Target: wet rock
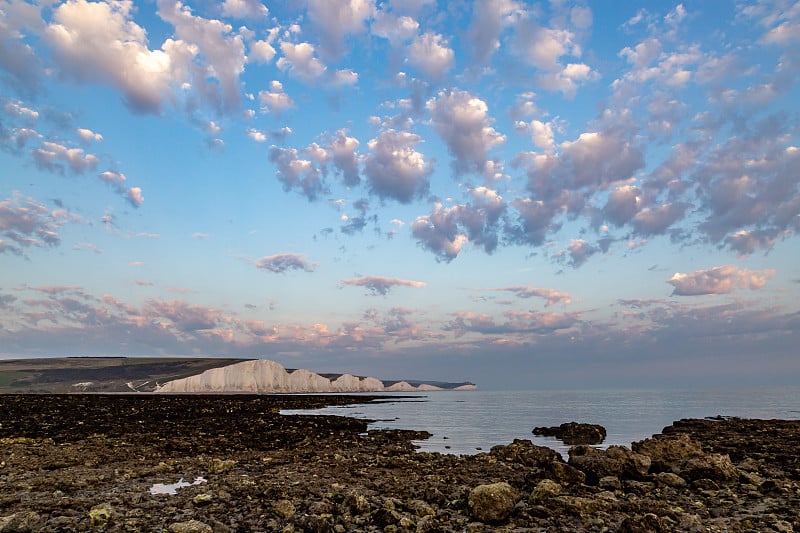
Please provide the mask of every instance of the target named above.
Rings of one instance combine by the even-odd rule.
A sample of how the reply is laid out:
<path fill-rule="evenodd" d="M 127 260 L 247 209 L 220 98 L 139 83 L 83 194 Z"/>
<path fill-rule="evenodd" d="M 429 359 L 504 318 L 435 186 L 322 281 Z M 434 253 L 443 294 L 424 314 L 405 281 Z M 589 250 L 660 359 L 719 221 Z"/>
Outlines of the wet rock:
<path fill-rule="evenodd" d="M 571 422 L 564 423 L 559 426 L 547 427 L 535 427 L 532 431 L 534 435 L 548 436 L 552 436 L 560 440 L 569 445 L 590 444 L 599 444 L 603 442 L 606 437 L 606 430 L 602 425 Z"/>
<path fill-rule="evenodd" d="M 181 522 L 177 522 L 170 525 L 169 530 L 172 533 L 213 533 L 213 528 L 204 522 L 192 519 L 192 520 Z"/>
<path fill-rule="evenodd" d="M 671 531 L 668 523 L 663 519 L 652 513 L 648 513 L 639 517 L 627 517 L 618 528 L 617 533 L 665 533 Z"/>
<path fill-rule="evenodd" d="M 530 494 L 528 501 L 533 504 L 542 503 L 559 494 L 563 487 L 558 483 L 549 479 L 546 479 L 539 482 Z"/>
<path fill-rule="evenodd" d="M 602 477 L 598 481 L 598 487 L 611 490 L 622 490 L 622 484 L 619 477 L 612 475 Z"/>
<path fill-rule="evenodd" d="M 604 499 L 573 496 L 558 496 L 554 501 L 568 512 L 581 515 L 592 514 L 603 511 L 607 511 L 611 509 L 612 505 L 610 501 Z"/>
<path fill-rule="evenodd" d="M 481 485 L 474 488 L 470 493 L 468 503 L 470 514 L 473 519 L 483 522 L 494 523 L 499 523 L 505 521 L 510 515 L 514 509 L 518 498 L 517 492 L 507 483 L 501 482 L 491 484 Z"/>
<path fill-rule="evenodd" d="M 650 467 L 651 461 L 649 457 L 632 451 L 624 446 L 612 446 L 605 450 L 599 450 L 587 445 L 573 446 L 569 452 L 569 465 L 579 469 L 586 474 L 587 484 L 597 484 L 602 477 L 613 476 L 618 478 L 635 479 L 640 480 L 645 478 Z"/>
<path fill-rule="evenodd" d="M 97 506 L 91 509 L 88 513 L 90 525 L 93 529 L 101 529 L 105 528 L 111 518 L 112 514 L 111 508 L 105 505 Z"/>

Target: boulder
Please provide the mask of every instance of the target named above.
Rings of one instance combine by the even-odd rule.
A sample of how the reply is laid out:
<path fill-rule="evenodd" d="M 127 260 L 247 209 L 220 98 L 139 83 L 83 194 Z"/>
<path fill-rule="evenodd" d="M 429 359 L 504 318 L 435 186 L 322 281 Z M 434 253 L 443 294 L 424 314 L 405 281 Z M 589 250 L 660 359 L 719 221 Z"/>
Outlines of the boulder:
<path fill-rule="evenodd" d="M 542 503 L 555 496 L 559 495 L 563 487 L 558 483 L 549 479 L 544 479 L 535 486 L 528 499 L 529 503 L 534 504 Z"/>
<path fill-rule="evenodd" d="M 588 444 L 599 444 L 603 442 L 606 436 L 606 430 L 602 425 L 571 422 L 564 423 L 559 426 L 545 427 L 535 427 L 532 431 L 534 435 L 547 436 L 552 436 L 560 440 L 569 445 Z"/>
<path fill-rule="evenodd" d="M 651 459 L 647 456 L 634 452 L 623 446 L 612 446 L 605 450 L 599 450 L 587 445 L 579 445 L 571 448 L 569 452 L 569 459 L 568 464 L 584 472 L 588 484 L 596 485 L 603 477 L 612 476 L 621 479 L 645 479 L 651 464 Z"/>
<path fill-rule="evenodd" d="M 563 462 L 560 454 L 551 448 L 533 444 L 530 440 L 524 439 L 515 439 L 510 445 L 498 445 L 491 448 L 490 454 L 495 457 L 503 461 L 517 463 L 529 467 L 545 468 L 549 465 L 555 462 Z"/>
<path fill-rule="evenodd" d="M 633 448 L 636 452 L 649 456 L 652 461 L 651 471 L 656 472 L 671 472 L 678 475 L 687 481 L 706 479 L 723 482 L 730 482 L 738 480 L 739 472 L 730 459 L 728 455 L 708 453 L 704 452 L 700 443 L 695 441 L 685 434 L 659 435 L 633 444 Z"/>
<path fill-rule="evenodd" d="M 478 521 L 489 523 L 497 523 L 504 522 L 510 516 L 513 511 L 518 499 L 518 494 L 508 483 L 502 482 L 480 485 L 474 488 L 470 493 L 468 500 L 469 511 L 472 518 Z"/>

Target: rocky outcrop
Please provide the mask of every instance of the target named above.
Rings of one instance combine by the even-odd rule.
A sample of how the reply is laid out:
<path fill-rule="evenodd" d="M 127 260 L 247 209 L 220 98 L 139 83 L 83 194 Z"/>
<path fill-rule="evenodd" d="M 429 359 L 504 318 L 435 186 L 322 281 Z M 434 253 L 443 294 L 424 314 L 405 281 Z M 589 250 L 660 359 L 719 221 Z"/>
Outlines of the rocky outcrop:
<path fill-rule="evenodd" d="M 587 445 L 573 446 L 569 451 L 569 459 L 568 464 L 582 471 L 586 476 L 586 483 L 597 486 L 603 478 L 612 477 L 619 479 L 629 479 L 642 480 L 646 478 L 651 464 L 651 457 L 634 452 L 623 446 L 611 446 L 606 450 L 599 450 Z M 606 480 L 606 484 L 614 484 L 613 480 Z"/>
<path fill-rule="evenodd" d="M 359 377 L 349 374 L 344 374 L 329 378 L 305 369 L 288 370 L 277 362 L 263 359 L 246 361 L 207 370 L 200 374 L 167 382 L 157 387 L 155 393 L 224 393 L 228 392 L 247 393 L 317 393 L 384 392 L 391 391 L 408 392 L 446 390 L 442 387 L 424 383 L 415 386 L 405 381 L 393 382 L 391 386 L 386 386 L 381 380 L 371 377 Z M 460 386 L 452 390 L 473 390 L 476 386 L 469 384 Z"/>
<path fill-rule="evenodd" d="M 660 435 L 633 444 L 633 449 L 637 452 L 649 456 L 652 461 L 651 471 L 656 473 L 661 472 L 671 472 L 690 482 L 701 479 L 708 479 L 721 482 L 732 482 L 738 479 L 739 473 L 727 454 L 706 453 L 699 442 L 684 434 L 664 436 Z"/>
<path fill-rule="evenodd" d="M 559 426 L 547 427 L 535 427 L 532 432 L 534 435 L 547 436 L 552 436 L 562 441 L 568 445 L 591 444 L 598 444 L 602 443 L 606 436 L 606 429 L 602 426 L 595 424 L 591 424 L 572 422 L 564 423 Z"/>

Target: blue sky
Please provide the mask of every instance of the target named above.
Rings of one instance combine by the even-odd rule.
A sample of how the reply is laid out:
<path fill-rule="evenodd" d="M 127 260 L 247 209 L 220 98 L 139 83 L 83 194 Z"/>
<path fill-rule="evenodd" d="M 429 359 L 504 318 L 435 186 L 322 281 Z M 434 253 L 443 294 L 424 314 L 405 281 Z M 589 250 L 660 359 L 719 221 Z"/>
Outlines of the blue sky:
<path fill-rule="evenodd" d="M 797 383 L 800 378 L 800 249 L 796 235 L 800 226 L 800 3 L 788 1 L 696 2 L 567 2 L 368 0 L 174 2 L 0 0 L 0 358 L 76 355 L 173 355 L 266 357 L 294 367 L 396 378 L 471 380 L 486 388 L 753 385 Z"/>

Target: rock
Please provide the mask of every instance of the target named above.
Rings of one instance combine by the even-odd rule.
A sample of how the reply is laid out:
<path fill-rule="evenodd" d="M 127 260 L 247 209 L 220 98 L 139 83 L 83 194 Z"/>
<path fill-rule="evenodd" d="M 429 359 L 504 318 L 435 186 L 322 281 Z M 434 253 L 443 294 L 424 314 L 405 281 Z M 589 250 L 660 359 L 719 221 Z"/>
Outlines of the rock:
<path fill-rule="evenodd" d="M 532 431 L 534 435 L 548 436 L 552 436 L 560 440 L 569 445 L 576 444 L 599 444 L 603 442 L 606 436 L 606 430 L 602 425 L 571 422 L 564 423 L 559 426 L 547 427 L 535 427 Z"/>
<path fill-rule="evenodd" d="M 490 455 L 507 462 L 519 463 L 524 466 L 543 468 L 555 462 L 563 462 L 560 455 L 554 450 L 548 447 L 535 445 L 530 440 L 524 439 L 515 439 L 510 445 L 498 445 L 491 448 Z"/>
<path fill-rule="evenodd" d="M 222 474 L 227 472 L 231 470 L 238 462 L 234 460 L 222 460 L 218 458 L 214 458 L 211 463 L 209 467 L 209 472 L 212 474 Z"/>
<path fill-rule="evenodd" d="M 296 512 L 296 508 L 290 500 L 282 499 L 275 502 L 272 509 L 273 513 L 278 517 L 283 519 L 287 519 L 293 516 Z"/>
<path fill-rule="evenodd" d="M 549 479 L 545 479 L 538 483 L 531 493 L 528 499 L 529 503 L 534 504 L 542 503 L 559 494 L 563 487 L 558 483 Z"/>
<path fill-rule="evenodd" d="M 612 506 L 611 502 L 605 499 L 574 496 L 560 496 L 554 499 L 557 504 L 569 512 L 582 515 L 597 513 L 603 511 L 609 511 Z"/>
<path fill-rule="evenodd" d="M 621 490 L 622 486 L 620 479 L 616 476 L 610 475 L 612 476 L 605 476 L 599 479 L 598 486 L 601 488 L 612 490 Z"/>
<path fill-rule="evenodd" d="M 352 492 L 345 497 L 343 504 L 353 515 L 359 515 L 368 514 L 371 509 L 369 502 L 366 497 L 358 493 Z"/>
<path fill-rule="evenodd" d="M 468 500 L 470 515 L 473 519 L 483 522 L 494 523 L 499 523 L 505 521 L 510 515 L 514 509 L 518 498 L 517 492 L 507 483 L 501 482 L 490 484 L 476 486 L 470 493 Z"/>
<path fill-rule="evenodd" d="M 639 517 L 627 517 L 622 523 L 616 533 L 658 533 L 671 531 L 669 524 L 666 524 L 664 519 L 652 513 L 648 513 Z"/>
<path fill-rule="evenodd" d="M 679 476 L 671 472 L 663 472 L 655 475 L 656 482 L 661 485 L 668 486 L 674 488 L 682 488 L 686 486 L 686 481 Z"/>
<path fill-rule="evenodd" d="M 88 513 L 91 527 L 95 529 L 101 529 L 105 527 L 110 519 L 112 514 L 111 509 L 104 505 L 93 507 Z"/>
<path fill-rule="evenodd" d="M 410 500 L 407 505 L 408 509 L 414 512 L 418 517 L 431 516 L 435 516 L 436 512 L 429 504 L 424 501 L 420 500 Z"/>
<path fill-rule="evenodd" d="M 0 517 L 0 532 L 3 533 L 26 533 L 40 530 L 38 525 L 42 517 L 37 513 L 32 511 L 26 511 L 12 514 L 4 517 Z"/>
<path fill-rule="evenodd" d="M 562 462 L 553 462 L 546 469 L 547 474 L 553 479 L 564 485 L 580 485 L 586 482 L 586 474 L 575 467 Z"/>
<path fill-rule="evenodd" d="M 195 496 L 192 500 L 195 505 L 200 506 L 210 504 L 214 499 L 213 494 L 209 493 L 202 493 Z"/>
<path fill-rule="evenodd" d="M 645 478 L 649 469 L 651 461 L 649 457 L 634 452 L 623 446 L 612 446 L 605 450 L 599 450 L 587 445 L 581 445 L 570 448 L 568 465 L 579 469 L 586 474 L 587 484 L 597 484 L 602 477 L 611 476 L 620 478 L 641 480 Z"/>
<path fill-rule="evenodd" d="M 213 529 L 209 524 L 193 519 L 185 522 L 177 522 L 170 525 L 169 530 L 172 533 L 213 533 Z"/>
<path fill-rule="evenodd" d="M 731 461 L 728 455 L 708 453 L 704 452 L 700 443 L 695 441 L 685 434 L 678 434 L 669 436 L 659 435 L 636 443 L 632 446 L 636 452 L 649 456 L 652 461 L 651 469 L 655 472 L 673 472 L 688 481 L 706 478 L 716 481 L 729 482 L 738 480 L 739 472 Z"/>

